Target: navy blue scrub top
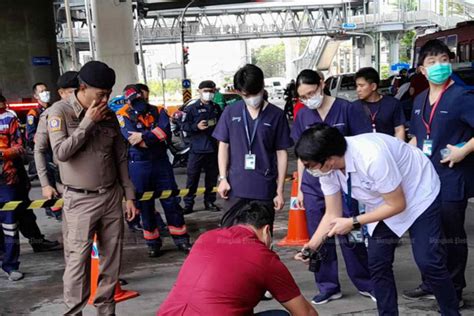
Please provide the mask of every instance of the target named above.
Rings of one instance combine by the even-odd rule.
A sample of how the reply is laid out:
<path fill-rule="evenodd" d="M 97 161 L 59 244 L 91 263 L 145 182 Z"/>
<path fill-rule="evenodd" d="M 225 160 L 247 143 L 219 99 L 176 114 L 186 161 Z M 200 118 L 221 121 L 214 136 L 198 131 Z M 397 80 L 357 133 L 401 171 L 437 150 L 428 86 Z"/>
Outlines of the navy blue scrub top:
<path fill-rule="evenodd" d="M 343 99 L 337 97 L 323 122 L 317 110 L 312 110 L 305 106 L 299 111 L 292 128 L 291 136 L 296 143 L 305 130 L 317 123 L 325 123 L 331 126 L 338 128 L 341 133 L 345 136 L 352 136 L 360 134 L 372 132 L 370 121 L 365 111 L 361 106 L 357 106 Z M 301 189 L 303 193 L 315 195 L 320 197 L 324 197 L 320 187 L 320 183 L 318 178 L 312 176 L 304 171 L 302 180 Z"/>
<path fill-rule="evenodd" d="M 371 125 L 375 124 L 375 128 L 377 133 L 382 133 L 387 134 L 393 136 L 395 135 L 395 128 L 401 125 L 405 124 L 406 121 L 401 104 L 399 100 L 393 97 L 389 96 L 383 96 L 379 101 L 375 102 L 368 102 L 361 100 L 357 100 L 352 103 L 357 106 L 363 108 L 366 112 L 371 122 Z"/>
<path fill-rule="evenodd" d="M 262 200 L 272 200 L 276 194 L 278 170 L 277 165 L 276 151 L 281 150 L 285 150 L 293 145 L 293 141 L 290 137 L 290 131 L 287 119 L 283 111 L 273 104 L 269 104 L 261 111 L 254 141 L 253 140 L 251 151 L 256 157 L 256 170 L 245 170 L 245 155 L 249 153 L 248 142 L 244 123 L 243 110 L 245 110 L 249 121 L 249 132 L 251 135 L 256 121 L 252 120 L 244 102 L 241 99 L 230 107 L 226 107 L 213 133 L 213 137 L 220 141 L 229 144 L 229 169 L 228 180 L 231 187 L 229 195 L 235 197 Z"/>
<path fill-rule="evenodd" d="M 453 168 L 449 168 L 449 164 L 440 164 L 441 156 L 440 151 L 448 144 L 455 145 L 464 142 L 468 142 L 474 135 L 474 91 L 468 91 L 460 86 L 453 84 L 446 90 L 441 99 L 435 113 L 431 126 L 432 154 L 430 158 L 441 179 L 441 197 L 443 201 L 460 201 L 474 196 L 474 154 L 472 153 L 459 163 L 455 164 Z M 410 126 L 410 133 L 416 137 L 417 141 L 417 147 L 422 149 L 423 145 L 423 141 L 427 138 L 427 131 L 422 119 L 423 115 L 427 115 L 429 122 L 429 116 L 431 112 L 431 107 L 428 96 L 429 89 L 419 94 L 415 99 Z"/>

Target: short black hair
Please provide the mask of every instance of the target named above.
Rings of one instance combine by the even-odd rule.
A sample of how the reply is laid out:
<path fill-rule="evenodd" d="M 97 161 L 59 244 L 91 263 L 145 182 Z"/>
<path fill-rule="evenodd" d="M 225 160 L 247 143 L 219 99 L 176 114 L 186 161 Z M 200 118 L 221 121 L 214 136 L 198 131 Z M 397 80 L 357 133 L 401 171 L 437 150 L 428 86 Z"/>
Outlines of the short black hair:
<path fill-rule="evenodd" d="M 262 91 L 264 87 L 264 76 L 263 72 L 260 68 L 255 65 L 251 64 L 247 64 L 241 68 L 235 73 L 234 78 L 234 88 L 240 92 L 244 92 L 251 95 L 256 94 Z"/>
<path fill-rule="evenodd" d="M 355 75 L 355 80 L 362 78 L 370 84 L 375 83 L 378 87 L 380 82 L 380 78 L 379 74 L 376 69 L 375 69 L 371 67 L 365 67 L 358 70 Z"/>
<path fill-rule="evenodd" d="M 56 86 L 60 89 L 75 88 L 79 87 L 78 73 L 79 74 L 77 71 L 68 71 L 64 73 L 58 78 Z"/>
<path fill-rule="evenodd" d="M 253 226 L 258 230 L 266 225 L 270 225 L 270 227 L 273 225 L 275 214 L 274 210 L 271 210 L 269 205 L 262 203 L 254 201 L 255 202 L 250 202 L 242 206 L 242 210 L 239 212 L 239 216 L 237 218 L 237 224 L 245 224 Z"/>
<path fill-rule="evenodd" d="M 311 126 L 310 128 L 303 132 L 295 147 L 296 156 L 303 161 L 309 161 L 324 164 L 329 157 L 334 156 L 343 157 L 347 149 L 347 143 L 344 137 L 338 129 L 323 123 L 318 123 Z"/>
<path fill-rule="evenodd" d="M 321 83 L 322 78 L 321 77 L 316 71 L 308 69 L 306 69 L 301 71 L 296 80 L 296 92 L 301 84 L 318 85 L 318 87 Z"/>
<path fill-rule="evenodd" d="M 2 95 L 0 93 L 0 102 L 2 103 L 6 103 L 6 98 Z"/>
<path fill-rule="evenodd" d="M 34 93 L 36 93 L 36 88 L 41 85 L 43 85 L 47 87 L 48 86 L 44 83 L 42 82 L 39 82 L 35 83 L 32 87 L 33 94 Z"/>
<path fill-rule="evenodd" d="M 451 53 L 448 47 L 445 43 L 440 40 L 436 39 L 432 39 L 425 43 L 421 48 L 419 54 L 418 61 L 418 65 L 423 65 L 425 59 L 429 56 L 434 56 L 443 54 L 447 54 L 451 59 Z"/>
<path fill-rule="evenodd" d="M 146 84 L 138 83 L 134 86 L 137 86 L 135 87 L 142 91 L 150 92 L 150 91 L 149 87 Z"/>

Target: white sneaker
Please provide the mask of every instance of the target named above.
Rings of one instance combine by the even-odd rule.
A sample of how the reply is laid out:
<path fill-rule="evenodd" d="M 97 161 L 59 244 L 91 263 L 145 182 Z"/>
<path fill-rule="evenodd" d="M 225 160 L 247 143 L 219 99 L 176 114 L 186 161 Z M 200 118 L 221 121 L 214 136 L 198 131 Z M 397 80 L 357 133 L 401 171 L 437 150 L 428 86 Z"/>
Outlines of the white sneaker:
<path fill-rule="evenodd" d="M 370 298 L 373 302 L 377 302 L 377 301 L 373 294 L 369 292 L 363 291 L 359 291 L 359 294 L 365 297 L 366 297 Z"/>
<path fill-rule="evenodd" d="M 5 273 L 8 275 L 8 279 L 11 281 L 17 281 L 23 279 L 24 275 L 23 273 L 17 270 L 14 270 L 9 273 Z"/>

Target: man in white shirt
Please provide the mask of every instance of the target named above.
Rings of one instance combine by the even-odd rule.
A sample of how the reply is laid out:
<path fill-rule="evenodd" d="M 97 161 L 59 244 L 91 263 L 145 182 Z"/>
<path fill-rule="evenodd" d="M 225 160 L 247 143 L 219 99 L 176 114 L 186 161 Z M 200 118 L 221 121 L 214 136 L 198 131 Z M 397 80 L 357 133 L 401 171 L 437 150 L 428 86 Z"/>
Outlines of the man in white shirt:
<path fill-rule="evenodd" d="M 439 198 L 440 180 L 433 166 L 420 150 L 384 134 L 365 134 L 344 138 L 337 129 L 323 124 L 319 124 L 303 133 L 295 149 L 298 157 L 312 175 L 319 176 L 326 203 L 326 212 L 317 230 L 305 248 L 318 249 L 326 236 L 345 235 L 367 223 L 369 235 L 368 253 L 370 269 L 379 315 L 398 315 L 397 300 L 397 292 L 392 267 L 395 249 L 399 239 L 406 231 L 410 232 L 414 257 L 421 272 L 429 282 L 438 301 L 442 315 L 459 315 L 456 293 L 445 263 L 446 256 L 444 248 L 440 242 L 442 236 Z M 366 205 L 366 213 L 352 218 L 342 218 L 342 205 L 341 190 Z"/>

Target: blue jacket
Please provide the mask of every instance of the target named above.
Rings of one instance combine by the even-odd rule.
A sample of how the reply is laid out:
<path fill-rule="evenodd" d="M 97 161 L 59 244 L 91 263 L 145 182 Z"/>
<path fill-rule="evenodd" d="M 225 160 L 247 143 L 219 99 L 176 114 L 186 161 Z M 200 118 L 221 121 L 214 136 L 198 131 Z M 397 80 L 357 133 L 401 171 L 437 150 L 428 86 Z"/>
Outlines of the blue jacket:
<path fill-rule="evenodd" d="M 217 152 L 217 141 L 212 136 L 212 134 L 222 113 L 220 107 L 214 103 L 212 101 L 206 104 L 202 103 L 199 99 L 197 101 L 191 104 L 186 107 L 182 126 L 183 130 L 189 134 L 191 139 L 191 153 L 210 153 Z M 208 128 L 204 130 L 199 130 L 197 126 L 202 119 L 208 121 Z"/>

